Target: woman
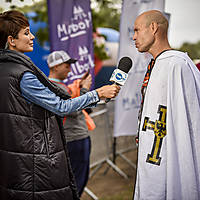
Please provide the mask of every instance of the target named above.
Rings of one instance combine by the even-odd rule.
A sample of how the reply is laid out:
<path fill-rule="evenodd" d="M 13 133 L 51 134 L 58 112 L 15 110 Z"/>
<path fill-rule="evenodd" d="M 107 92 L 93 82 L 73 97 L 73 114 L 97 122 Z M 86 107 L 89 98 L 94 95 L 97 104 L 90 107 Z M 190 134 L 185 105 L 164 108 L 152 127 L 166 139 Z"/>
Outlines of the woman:
<path fill-rule="evenodd" d="M 59 88 L 49 81 L 47 77 L 34 65 L 28 57 L 22 54 L 33 50 L 33 43 L 34 37 L 30 31 L 28 20 L 22 13 L 12 10 L 0 14 L 0 116 L 1 127 L 0 136 L 0 200 L 7 200 L 13 199 L 22 200 L 28 199 L 65 200 L 79 199 L 67 152 L 65 148 L 65 139 L 64 141 L 62 122 L 58 116 L 64 116 L 68 113 L 96 105 L 100 98 L 114 98 L 119 91 L 119 87 L 115 86 L 105 86 L 85 94 L 80 97 L 72 99 L 68 96 Z"/>

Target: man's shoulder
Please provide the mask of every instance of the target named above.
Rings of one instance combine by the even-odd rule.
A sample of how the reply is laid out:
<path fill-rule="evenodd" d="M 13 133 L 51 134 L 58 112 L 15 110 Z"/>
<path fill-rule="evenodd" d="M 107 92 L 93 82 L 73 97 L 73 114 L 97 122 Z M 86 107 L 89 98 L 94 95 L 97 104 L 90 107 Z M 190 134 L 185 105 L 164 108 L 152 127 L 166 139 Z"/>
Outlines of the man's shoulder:
<path fill-rule="evenodd" d="M 166 58 L 170 59 L 168 58 L 173 59 L 189 59 L 189 55 L 188 57 L 187 53 L 181 51 L 175 50 L 170 50 L 165 52 L 159 56 L 158 60 L 166 59 Z"/>
<path fill-rule="evenodd" d="M 191 65 L 192 61 L 188 55 L 187 53 L 176 50 L 171 50 L 169 51 L 168 51 L 162 54 L 159 58 L 160 62 L 162 59 L 162 61 L 167 62 L 171 65 L 180 65 L 180 66 L 190 63 Z"/>

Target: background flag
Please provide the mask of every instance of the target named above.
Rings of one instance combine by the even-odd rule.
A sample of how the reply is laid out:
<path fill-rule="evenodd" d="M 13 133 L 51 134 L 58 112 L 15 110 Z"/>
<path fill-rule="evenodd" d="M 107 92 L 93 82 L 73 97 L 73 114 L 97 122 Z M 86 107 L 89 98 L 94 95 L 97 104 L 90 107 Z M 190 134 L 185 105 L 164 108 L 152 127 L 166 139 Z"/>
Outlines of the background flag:
<path fill-rule="evenodd" d="M 64 81 L 67 83 L 72 83 L 76 78 L 81 78 L 83 74 L 89 69 L 92 76 L 93 81 L 92 88 L 94 85 L 94 67 L 93 50 L 92 27 L 92 22 L 90 4 L 90 0 L 48 0 L 48 17 L 49 23 L 50 43 L 51 51 L 58 50 L 63 50 L 67 51 L 70 56 L 79 60 L 75 64 L 71 64 L 71 71 L 68 76 L 68 78 Z"/>

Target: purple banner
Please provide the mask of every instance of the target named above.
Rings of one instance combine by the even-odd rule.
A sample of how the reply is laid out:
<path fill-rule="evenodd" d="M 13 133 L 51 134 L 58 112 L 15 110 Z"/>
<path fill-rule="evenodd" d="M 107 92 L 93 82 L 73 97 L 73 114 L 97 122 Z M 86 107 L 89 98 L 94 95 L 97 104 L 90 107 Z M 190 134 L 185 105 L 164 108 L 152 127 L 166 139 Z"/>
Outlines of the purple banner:
<path fill-rule="evenodd" d="M 48 12 L 49 30 L 51 51 L 58 50 L 62 50 L 67 51 L 70 56 L 79 60 L 75 64 L 71 64 L 71 71 L 66 79 L 66 83 L 71 83 L 76 79 L 81 78 L 84 72 L 85 73 L 89 68 L 92 75 L 93 83 L 92 88 L 94 85 L 94 59 L 93 50 L 92 27 L 92 22 L 90 4 L 90 0 L 48 0 Z"/>

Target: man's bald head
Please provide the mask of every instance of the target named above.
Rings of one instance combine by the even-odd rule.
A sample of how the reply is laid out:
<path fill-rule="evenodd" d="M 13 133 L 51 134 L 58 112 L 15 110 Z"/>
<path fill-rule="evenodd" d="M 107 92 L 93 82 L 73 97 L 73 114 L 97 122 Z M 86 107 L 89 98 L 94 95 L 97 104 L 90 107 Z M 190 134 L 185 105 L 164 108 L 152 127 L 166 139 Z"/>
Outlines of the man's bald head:
<path fill-rule="evenodd" d="M 169 44 L 167 35 L 168 29 L 168 22 L 164 15 L 159 11 L 157 10 L 151 10 L 146 12 L 145 12 L 138 16 L 135 21 L 134 24 L 134 32 L 133 39 L 135 42 L 136 48 L 137 48 L 139 52 L 147 52 L 151 53 L 154 57 L 164 50 L 166 49 L 170 49 L 171 48 Z"/>
<path fill-rule="evenodd" d="M 146 26 L 148 26 L 152 23 L 154 22 L 158 24 L 162 32 L 163 32 L 167 33 L 168 29 L 168 20 L 166 18 L 160 11 L 156 10 L 151 10 L 146 12 L 145 12 L 138 16 L 138 20 L 139 19 L 145 20 Z"/>

